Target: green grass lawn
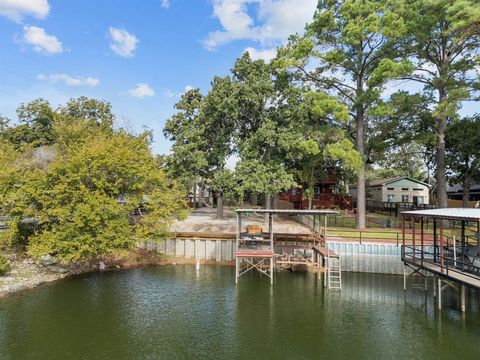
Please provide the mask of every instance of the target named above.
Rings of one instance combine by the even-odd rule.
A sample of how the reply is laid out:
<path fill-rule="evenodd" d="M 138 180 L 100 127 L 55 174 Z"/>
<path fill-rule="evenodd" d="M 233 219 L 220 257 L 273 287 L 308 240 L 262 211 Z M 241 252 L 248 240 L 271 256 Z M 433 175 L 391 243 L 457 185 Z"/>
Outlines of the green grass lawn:
<path fill-rule="evenodd" d="M 375 228 L 370 228 L 367 230 L 361 232 L 352 228 L 353 229 L 348 229 L 340 227 L 329 227 L 327 230 L 327 234 L 346 238 L 358 239 L 362 238 L 363 239 L 376 239 L 397 240 L 397 233 L 398 235 L 398 239 L 401 240 L 402 238 L 402 233 L 397 230 L 393 229 Z"/>

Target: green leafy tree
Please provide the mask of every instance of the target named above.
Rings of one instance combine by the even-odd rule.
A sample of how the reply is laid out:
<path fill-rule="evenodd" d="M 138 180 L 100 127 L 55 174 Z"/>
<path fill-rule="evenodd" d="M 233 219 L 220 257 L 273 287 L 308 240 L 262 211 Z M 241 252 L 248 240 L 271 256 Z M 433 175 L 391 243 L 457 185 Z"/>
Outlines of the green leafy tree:
<path fill-rule="evenodd" d="M 116 251 L 133 247 L 137 242 L 154 239 L 164 239 L 169 233 L 169 222 L 175 218 L 182 218 L 186 213 L 186 204 L 180 187 L 160 169 L 160 163 L 149 149 L 149 133 L 134 136 L 122 130 L 106 129 L 91 126 L 91 119 L 77 119 L 73 128 L 61 121 L 68 115 L 58 113 L 51 128 L 55 138 L 63 141 L 34 149 L 16 149 L 13 144 L 5 141 L 0 144 L 5 155 L 0 160 L 3 170 L 0 174 L 0 201 L 3 211 L 11 217 L 10 229 L 4 237 L 6 243 L 20 242 L 27 246 L 28 252 L 35 257 L 47 254 L 55 255 L 59 260 L 67 263 L 81 259 L 106 256 Z M 72 125 L 71 118 L 67 118 L 68 125 Z M 72 134 L 72 140 L 65 139 Z"/>
<path fill-rule="evenodd" d="M 386 83 L 390 80 L 410 72 L 411 68 L 407 61 L 395 61 L 399 55 L 396 51 L 402 43 L 407 30 L 404 13 L 408 10 L 403 1 L 393 0 L 345 0 L 341 1 L 321 0 L 312 23 L 308 25 L 304 36 L 292 36 L 288 45 L 279 51 L 277 65 L 295 69 L 299 77 L 304 83 L 312 85 L 314 89 L 320 89 L 338 97 L 349 109 L 350 121 L 347 127 L 355 141 L 356 149 L 364 161 L 357 175 L 358 194 L 357 199 L 357 227 L 365 228 L 365 164 L 369 161 L 367 153 L 367 140 L 375 133 L 371 130 L 373 118 L 378 118 L 384 108 L 381 95 Z"/>
<path fill-rule="evenodd" d="M 468 203 L 470 196 L 470 190 L 473 181 L 480 181 L 480 135 L 480 117 L 478 114 L 472 117 L 468 117 L 454 121 L 447 127 L 446 135 L 446 159 L 448 174 L 452 182 L 462 184 L 463 190 L 463 194 L 462 198 L 464 207 L 468 207 Z"/>
<path fill-rule="evenodd" d="M 183 94 L 179 102 L 174 105 L 178 111 L 170 118 L 167 121 L 163 131 L 166 138 L 173 142 L 171 154 L 166 159 L 166 164 L 167 170 L 171 176 L 177 179 L 187 187 L 194 184 L 194 193 L 196 196 L 196 185 L 199 177 L 203 185 L 203 179 L 207 173 L 208 163 L 205 156 L 206 140 L 203 136 L 203 131 L 201 123 L 201 109 L 204 97 L 198 89 L 192 89 Z"/>
<path fill-rule="evenodd" d="M 236 171 L 241 180 L 243 189 L 255 193 L 265 193 L 265 205 L 267 209 L 271 208 L 272 196 L 283 190 L 287 190 L 296 185 L 293 174 L 286 169 L 285 162 L 284 141 L 291 123 L 291 116 L 281 117 L 281 113 L 286 114 L 282 105 L 282 101 L 285 97 L 285 88 L 281 89 L 276 88 L 272 66 L 261 60 L 252 60 L 247 52 L 237 60 L 232 71 L 232 80 L 235 85 L 234 97 L 236 112 L 236 145 L 240 159 Z"/>
<path fill-rule="evenodd" d="M 224 200 L 227 200 L 236 202 L 243 198 L 243 193 L 240 182 L 235 173 L 235 172 L 229 169 L 225 168 L 214 173 L 213 178 L 211 182 L 211 187 L 213 191 L 217 194 L 217 218 L 222 220 L 223 216 L 223 204 Z"/>
<path fill-rule="evenodd" d="M 480 59 L 478 55 L 480 47 L 480 6 L 477 0 L 419 0 L 412 3 L 416 10 L 416 16 L 412 17 L 411 25 L 412 41 L 406 44 L 407 53 L 415 69 L 414 73 L 404 78 L 416 81 L 424 85 L 424 91 L 431 105 L 430 110 L 434 120 L 436 176 L 436 184 L 439 206 L 447 208 L 445 139 L 448 123 L 455 118 L 462 101 L 472 99 L 479 88 L 478 76 L 475 71 L 479 64 Z"/>
<path fill-rule="evenodd" d="M 87 121 L 89 126 L 98 126 L 103 128 L 103 130 L 112 130 L 115 122 L 115 116 L 112 111 L 111 106 L 108 102 L 81 96 L 81 97 L 69 100 L 64 106 L 60 106 L 57 112 L 62 115 L 67 119 Z"/>
<path fill-rule="evenodd" d="M 388 149 L 384 154 L 384 158 L 377 162 L 380 166 L 380 168 L 374 170 L 374 178 L 379 179 L 393 177 L 401 177 L 406 176 L 421 181 L 425 180 L 426 176 L 425 171 L 426 165 L 423 159 L 425 152 L 423 146 L 415 142 L 410 142 Z"/>
<path fill-rule="evenodd" d="M 17 115 L 19 124 L 16 126 L 9 126 L 5 119 L 2 122 L 2 131 L 3 137 L 7 139 L 18 148 L 21 147 L 35 147 L 52 144 L 54 140 L 52 128 L 55 113 L 48 102 L 43 99 L 38 99 L 29 103 L 20 105 L 17 110 Z"/>
<path fill-rule="evenodd" d="M 235 128 L 235 107 L 231 100 L 233 85 L 229 77 L 221 78 L 216 76 L 211 83 L 211 89 L 206 96 L 202 96 L 198 89 L 192 90 L 183 95 L 176 107 L 179 111 L 168 120 L 164 129 L 164 134 L 173 142 L 172 153 L 167 159 L 167 167 L 172 174 L 184 180 L 185 184 L 190 184 L 192 179 L 200 179 L 201 194 L 205 184 L 211 183 L 216 172 L 223 171 L 227 158 L 233 153 L 233 146 L 232 139 Z M 218 217 L 223 217 L 223 199 L 217 199 Z M 219 191 L 216 196 L 221 196 L 223 192 Z"/>

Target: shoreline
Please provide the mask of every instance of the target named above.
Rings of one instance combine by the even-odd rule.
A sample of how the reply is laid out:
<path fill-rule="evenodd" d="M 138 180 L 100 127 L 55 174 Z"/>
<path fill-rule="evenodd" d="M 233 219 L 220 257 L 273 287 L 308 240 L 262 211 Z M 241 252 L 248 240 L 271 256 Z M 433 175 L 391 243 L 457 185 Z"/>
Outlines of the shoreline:
<path fill-rule="evenodd" d="M 50 264 L 46 265 L 32 259 L 21 253 L 9 254 L 9 257 L 14 259 L 10 261 L 11 269 L 6 275 L 0 276 L 0 299 L 11 296 L 23 291 L 35 288 L 42 285 L 75 276 L 84 274 L 124 270 L 157 266 L 184 264 L 194 264 L 198 261 L 193 258 L 180 258 L 162 255 L 145 250 L 139 249 L 133 249 L 125 253 L 113 255 L 109 258 L 100 260 L 105 264 L 105 269 L 99 270 L 99 260 L 92 260 L 75 263 L 70 265 Z M 198 260 L 202 264 L 211 264 L 231 266 L 235 263 L 231 261 L 218 262 L 214 260 Z"/>

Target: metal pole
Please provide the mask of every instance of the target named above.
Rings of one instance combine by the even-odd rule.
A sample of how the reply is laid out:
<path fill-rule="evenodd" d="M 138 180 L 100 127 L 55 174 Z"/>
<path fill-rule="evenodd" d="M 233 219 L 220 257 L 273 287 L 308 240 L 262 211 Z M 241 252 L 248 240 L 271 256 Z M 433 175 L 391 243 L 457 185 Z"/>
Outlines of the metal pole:
<path fill-rule="evenodd" d="M 239 272 L 239 259 L 236 255 L 235 261 L 236 259 L 236 265 L 235 280 L 235 284 L 238 284 Z"/>
<path fill-rule="evenodd" d="M 403 278 L 403 287 L 405 293 L 406 290 L 406 280 L 407 276 L 406 273 L 406 269 L 404 266 L 403 273 L 404 277 Z"/>
<path fill-rule="evenodd" d="M 444 260 L 444 256 L 443 239 L 443 224 L 444 226 L 443 220 L 440 220 L 440 257 L 441 269 L 443 273 Z M 440 290 L 439 291 L 440 293 Z"/>
<path fill-rule="evenodd" d="M 438 279 L 438 309 L 441 310 L 442 308 L 442 281 L 439 277 Z"/>
<path fill-rule="evenodd" d="M 465 237 L 465 220 L 462 220 L 461 223 L 461 242 L 462 260 L 462 271 L 465 271 L 465 254 L 466 250 Z"/>
<path fill-rule="evenodd" d="M 423 267 L 424 251 L 424 220 L 422 216 L 421 221 L 421 264 Z"/>
<path fill-rule="evenodd" d="M 466 311 L 466 290 L 465 285 L 461 285 L 461 311 L 464 312 Z"/>
<path fill-rule="evenodd" d="M 433 219 L 433 236 L 434 254 L 434 262 L 437 262 L 438 258 L 438 254 L 437 231 L 437 223 L 436 219 Z"/>
<path fill-rule="evenodd" d="M 415 230 L 416 226 L 416 219 L 413 215 L 412 218 L 413 222 L 412 229 L 412 240 L 413 254 L 413 258 L 415 262 L 416 254 L 415 242 L 416 232 Z"/>
<path fill-rule="evenodd" d="M 453 249 L 454 263 L 454 267 L 458 266 L 457 265 L 457 258 L 456 251 L 457 253 L 456 244 L 456 239 L 454 235 L 453 236 Z"/>
<path fill-rule="evenodd" d="M 270 245 L 272 253 L 272 256 L 270 260 L 270 275 L 271 275 L 270 279 L 270 283 L 273 284 L 274 268 L 274 251 L 273 232 L 273 214 L 269 214 L 269 227 Z"/>

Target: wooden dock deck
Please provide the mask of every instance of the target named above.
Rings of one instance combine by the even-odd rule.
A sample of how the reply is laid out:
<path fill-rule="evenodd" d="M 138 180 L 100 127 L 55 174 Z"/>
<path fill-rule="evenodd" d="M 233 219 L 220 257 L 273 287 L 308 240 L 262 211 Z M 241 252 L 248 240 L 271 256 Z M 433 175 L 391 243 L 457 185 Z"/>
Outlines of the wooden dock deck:
<path fill-rule="evenodd" d="M 480 274 L 476 274 L 460 270 L 453 267 L 447 267 L 429 260 L 423 260 L 419 258 L 405 257 L 404 259 L 404 263 L 420 268 L 444 279 L 456 282 L 470 287 L 476 289 L 480 289 Z"/>

